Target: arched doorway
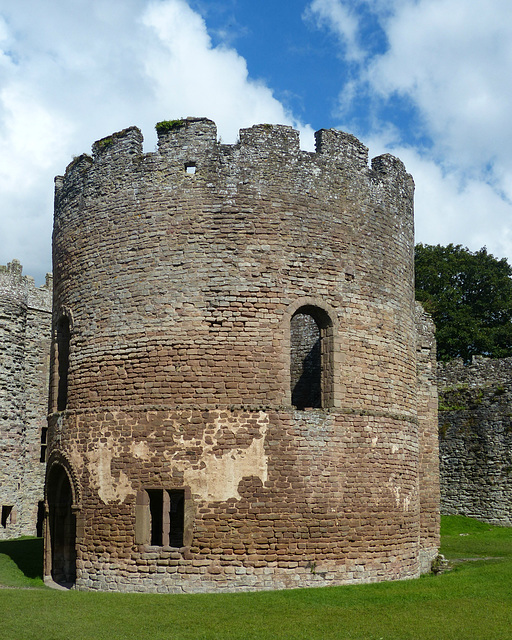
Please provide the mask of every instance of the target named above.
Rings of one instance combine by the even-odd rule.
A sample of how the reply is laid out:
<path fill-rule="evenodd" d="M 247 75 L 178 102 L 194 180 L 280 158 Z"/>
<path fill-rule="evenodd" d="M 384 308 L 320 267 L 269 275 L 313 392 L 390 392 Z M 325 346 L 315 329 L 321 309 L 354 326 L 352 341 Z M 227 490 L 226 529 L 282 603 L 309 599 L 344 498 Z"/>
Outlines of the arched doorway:
<path fill-rule="evenodd" d="M 47 487 L 48 515 L 48 528 L 50 548 L 50 570 L 53 581 L 63 586 L 70 587 L 75 583 L 76 577 L 76 517 L 72 510 L 73 500 L 73 494 L 69 477 L 64 467 L 59 464 L 53 464 L 49 472 Z"/>

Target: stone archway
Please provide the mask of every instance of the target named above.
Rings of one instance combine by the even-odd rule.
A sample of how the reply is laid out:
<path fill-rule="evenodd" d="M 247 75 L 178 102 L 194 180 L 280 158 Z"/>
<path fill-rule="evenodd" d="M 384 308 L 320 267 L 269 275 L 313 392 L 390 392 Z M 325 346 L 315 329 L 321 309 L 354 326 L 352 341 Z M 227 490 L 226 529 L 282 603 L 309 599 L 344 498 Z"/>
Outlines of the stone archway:
<path fill-rule="evenodd" d="M 56 583 L 69 588 L 75 583 L 76 577 L 76 517 L 73 511 L 73 493 L 71 484 L 68 474 L 63 466 L 59 464 L 53 464 L 50 469 L 47 484 L 48 522 L 49 548 L 48 568 L 52 579 Z"/>

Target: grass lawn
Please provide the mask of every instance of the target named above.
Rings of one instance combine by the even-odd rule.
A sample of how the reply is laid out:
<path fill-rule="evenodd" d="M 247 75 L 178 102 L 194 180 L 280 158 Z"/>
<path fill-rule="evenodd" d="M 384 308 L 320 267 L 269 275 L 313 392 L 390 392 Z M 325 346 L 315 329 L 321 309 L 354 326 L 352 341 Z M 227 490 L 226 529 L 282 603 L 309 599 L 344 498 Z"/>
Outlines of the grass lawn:
<path fill-rule="evenodd" d="M 328 640 L 332 639 L 385 640 L 512 640 L 512 529 L 495 527 L 457 516 L 443 517 L 441 551 L 449 558 L 456 559 L 453 571 L 437 576 L 429 575 L 416 580 L 363 585 L 257 593 L 181 595 L 125 594 L 50 590 L 44 587 L 41 578 L 41 539 L 32 539 L 0 542 L 0 583 L 11 588 L 0 589 L 0 640 L 210 640 L 217 639 Z"/>

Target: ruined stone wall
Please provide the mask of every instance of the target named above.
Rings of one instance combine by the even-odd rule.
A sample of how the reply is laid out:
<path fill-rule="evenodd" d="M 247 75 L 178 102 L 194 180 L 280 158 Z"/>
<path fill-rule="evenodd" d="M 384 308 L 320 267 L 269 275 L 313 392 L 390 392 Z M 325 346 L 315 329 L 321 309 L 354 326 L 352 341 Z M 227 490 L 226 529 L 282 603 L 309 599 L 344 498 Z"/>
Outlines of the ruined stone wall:
<path fill-rule="evenodd" d="M 143 154 L 141 132 L 133 127 L 94 144 L 92 157 L 79 156 L 56 182 L 54 241 L 54 327 L 70 325 L 65 368 L 55 354 L 52 367 L 48 501 L 50 513 L 62 504 L 51 494 L 57 478 L 70 483 L 70 514 L 61 550 L 48 524 L 46 575 L 70 574 L 71 553 L 58 569 L 51 557 L 65 549 L 76 516 L 76 584 L 78 588 L 163 591 L 189 591 L 276 588 L 414 577 L 420 573 L 420 536 L 430 554 L 436 539 L 431 519 L 420 522 L 419 464 L 420 460 L 413 270 L 413 183 L 400 161 L 386 154 L 367 165 L 367 149 L 351 135 L 332 130 L 318 131 L 316 153 L 300 151 L 297 131 L 285 126 L 260 125 L 241 131 L 239 144 L 219 145 L 213 121 L 189 118 L 159 136 L 158 152 Z M 298 311 L 312 314 L 321 335 L 321 407 L 292 407 L 290 322 Z M 153 544 L 153 497 L 175 491 L 185 495 L 183 547 Z M 66 410 L 58 411 L 63 369 L 68 368 Z M 433 448 L 420 455 L 431 470 Z M 423 503 L 433 510 L 435 500 L 423 495 Z"/>
<path fill-rule="evenodd" d="M 2 509 L 2 519 L 0 527 L 0 539 L 37 534 L 38 504 L 43 501 L 44 459 L 41 463 L 41 439 L 45 440 L 46 425 L 51 324 L 52 285 L 50 275 L 43 287 L 36 288 L 32 278 L 22 275 L 22 267 L 18 261 L 14 260 L 6 266 L 0 266 L 0 489 L 0 505 Z"/>
<path fill-rule="evenodd" d="M 431 318 L 423 309 L 420 303 L 416 303 L 417 367 L 418 380 L 417 401 L 419 428 L 419 450 L 420 454 L 419 463 L 420 519 L 420 543 L 425 572 L 429 569 L 431 560 L 436 556 L 440 543 L 440 513 L 439 509 L 440 499 L 439 466 L 438 422 L 437 366 L 436 355 L 435 328 Z"/>
<path fill-rule="evenodd" d="M 440 403 L 439 420 L 440 468 L 441 486 L 441 510 L 447 514 L 461 514 L 496 524 L 512 526 L 512 358 L 494 360 L 475 356 L 470 365 L 466 365 L 460 360 L 438 364 L 438 378 Z"/>

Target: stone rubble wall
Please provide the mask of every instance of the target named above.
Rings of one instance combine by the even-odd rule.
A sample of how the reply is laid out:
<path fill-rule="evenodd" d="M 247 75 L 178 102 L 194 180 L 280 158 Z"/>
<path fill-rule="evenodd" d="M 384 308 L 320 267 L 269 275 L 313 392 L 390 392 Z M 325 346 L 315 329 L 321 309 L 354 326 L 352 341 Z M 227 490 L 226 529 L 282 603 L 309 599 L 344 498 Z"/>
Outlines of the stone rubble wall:
<path fill-rule="evenodd" d="M 432 319 L 423 309 L 421 303 L 416 302 L 416 317 L 418 393 L 419 447 L 420 454 L 419 467 L 420 518 L 421 522 L 420 529 L 422 555 L 423 561 L 423 571 L 429 571 L 432 560 L 437 556 L 440 543 L 440 514 L 439 510 L 440 498 L 439 465 L 438 420 L 437 367 L 436 354 L 435 328 Z"/>
<path fill-rule="evenodd" d="M 441 509 L 443 514 L 461 514 L 498 525 L 512 526 L 512 358 L 496 359 L 474 357 L 471 364 L 465 366 L 461 359 L 438 364 L 438 376 L 440 407 L 439 418 L 440 474 L 441 482 Z"/>
<path fill-rule="evenodd" d="M 0 489 L 0 508 L 13 507 L 10 515 L 0 527 L 0 539 L 7 539 L 25 535 L 36 535 L 37 529 L 38 505 L 43 499 L 45 465 L 41 460 L 41 438 L 46 427 L 50 342 L 51 334 L 52 283 L 50 275 L 42 287 L 36 288 L 32 278 L 22 275 L 22 265 L 14 260 L 6 266 L 0 266 Z"/>
<path fill-rule="evenodd" d="M 431 345 L 426 320 L 421 344 L 417 344 L 413 278 L 413 182 L 400 161 L 386 154 L 368 164 L 367 149 L 354 137 L 332 129 L 316 132 L 316 153 L 300 151 L 298 132 L 286 126 L 258 125 L 241 131 L 237 145 L 220 145 L 213 121 L 190 117 L 160 135 L 156 153 L 143 153 L 141 133 L 135 126 L 94 143 L 92 156 L 79 156 L 56 181 L 53 257 L 55 285 L 54 326 L 65 316 L 70 324 L 68 403 L 65 411 L 56 411 L 57 366 L 52 367 L 49 465 L 63 465 L 72 483 L 77 545 L 77 588 L 91 589 L 179 591 L 275 588 L 414 577 L 420 574 L 422 544 L 428 557 L 437 544 L 435 467 L 431 412 Z M 303 307 L 319 308 L 329 321 L 326 333 L 333 349 L 328 365 L 331 386 L 322 409 L 295 410 L 290 401 L 290 320 Z M 158 488 L 187 491 L 185 547 L 179 549 L 149 546 L 136 541 L 137 493 Z M 418 396 L 417 377 L 420 368 L 424 386 Z"/>
<path fill-rule="evenodd" d="M 417 451 L 406 422 L 369 416 L 349 418 L 335 413 L 267 411 L 198 410 L 182 411 L 116 411 L 114 415 L 85 413 L 75 416 L 76 432 L 68 435 L 65 422 L 54 430 L 61 450 L 78 452 L 80 441 L 89 442 L 85 457 L 72 456 L 80 488 L 78 588 L 128 591 L 139 590 L 185 592 L 225 589 L 281 588 L 416 577 L 418 573 L 418 514 L 415 502 L 417 487 Z M 180 549 L 138 545 L 134 538 L 134 488 L 159 484 L 176 488 L 182 486 L 191 487 L 194 522 L 191 543 Z M 381 442 L 371 443 L 378 436 Z"/>

